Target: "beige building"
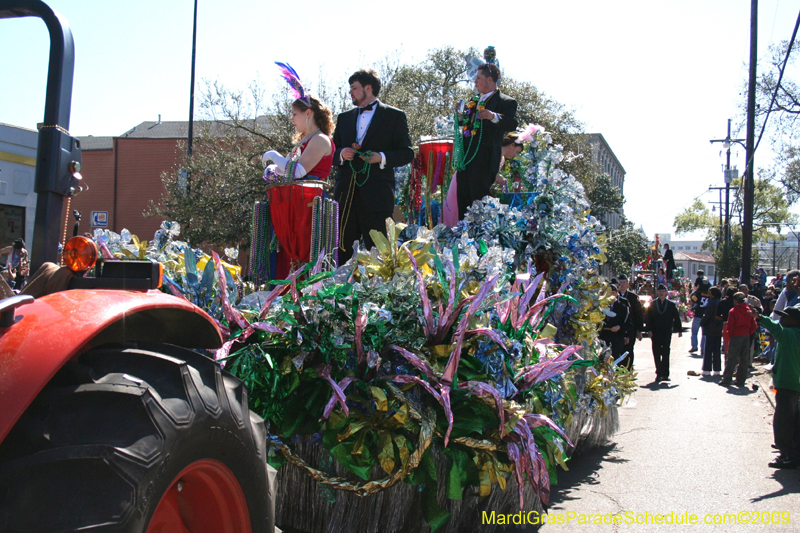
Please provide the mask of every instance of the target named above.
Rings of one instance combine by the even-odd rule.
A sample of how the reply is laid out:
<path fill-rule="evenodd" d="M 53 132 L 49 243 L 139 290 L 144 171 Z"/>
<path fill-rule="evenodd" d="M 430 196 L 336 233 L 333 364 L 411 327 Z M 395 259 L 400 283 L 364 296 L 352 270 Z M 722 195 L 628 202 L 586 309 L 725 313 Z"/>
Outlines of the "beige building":
<path fill-rule="evenodd" d="M 708 278 L 713 279 L 715 276 L 715 259 L 712 255 L 701 253 L 690 253 L 679 251 L 673 251 L 676 267 L 683 269 L 684 276 L 694 280 L 698 270 L 703 270 Z"/>
<path fill-rule="evenodd" d="M 17 238 L 23 238 L 29 250 L 34 233 L 35 212 L 37 195 L 34 191 L 35 173 L 38 132 L 29 129 L 0 123 L 0 248 L 9 245 Z"/>
<path fill-rule="evenodd" d="M 613 185 L 618 187 L 624 197 L 624 184 L 626 172 L 605 139 L 601 133 L 591 133 L 586 135 L 588 135 L 592 153 L 593 160 L 599 167 L 600 171 L 606 173 L 611 177 Z M 608 229 L 618 229 L 621 222 L 621 215 L 615 214 L 608 214 L 605 222 Z"/>

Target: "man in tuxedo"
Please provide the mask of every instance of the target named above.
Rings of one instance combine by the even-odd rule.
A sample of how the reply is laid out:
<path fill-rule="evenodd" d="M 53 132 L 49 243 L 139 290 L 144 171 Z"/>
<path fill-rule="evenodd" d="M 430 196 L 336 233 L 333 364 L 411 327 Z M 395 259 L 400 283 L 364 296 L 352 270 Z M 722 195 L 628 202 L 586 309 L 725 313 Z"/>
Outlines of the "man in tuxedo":
<path fill-rule="evenodd" d="M 631 331 L 623 348 L 628 354 L 621 364 L 630 370 L 633 370 L 634 354 L 634 345 L 637 340 L 642 341 L 642 331 L 644 328 L 644 318 L 642 305 L 637 294 L 630 290 L 629 281 L 627 275 L 622 274 L 617 277 L 619 285 L 619 299 L 628 303 L 631 319 Z"/>
<path fill-rule="evenodd" d="M 463 219 L 468 207 L 475 201 L 489 194 L 490 188 L 496 178 L 500 165 L 503 138 L 506 132 L 515 130 L 518 124 L 516 116 L 517 101 L 503 94 L 496 87 L 501 75 L 496 65 L 487 63 L 479 67 L 475 81 L 475 86 L 480 95 L 479 104 L 485 101 L 485 108 L 477 113 L 476 120 L 482 120 L 479 136 L 480 143 L 477 147 L 469 142 L 469 138 L 464 138 L 465 154 L 465 161 L 469 161 L 465 169 L 457 171 L 457 191 L 459 219 Z"/>
<path fill-rule="evenodd" d="M 340 233 L 339 264 L 345 263 L 353 255 L 353 242 L 361 238 L 367 250 L 372 248 L 373 241 L 369 234 L 372 229 L 386 234 L 385 219 L 392 216 L 395 203 L 394 194 L 395 181 L 394 168 L 409 164 L 413 159 L 414 155 L 405 112 L 377 101 L 381 86 L 380 80 L 373 70 L 360 70 L 349 78 L 351 100 L 357 107 L 339 115 L 333 137 L 335 147 L 334 160 L 337 170 L 335 181 L 334 198 L 339 202 L 340 218 Z"/>
<path fill-rule="evenodd" d="M 663 247 L 664 249 L 663 257 L 666 274 L 666 279 L 670 281 L 672 280 L 674 276 L 675 264 L 673 251 L 670 248 L 669 244 L 665 243 Z"/>

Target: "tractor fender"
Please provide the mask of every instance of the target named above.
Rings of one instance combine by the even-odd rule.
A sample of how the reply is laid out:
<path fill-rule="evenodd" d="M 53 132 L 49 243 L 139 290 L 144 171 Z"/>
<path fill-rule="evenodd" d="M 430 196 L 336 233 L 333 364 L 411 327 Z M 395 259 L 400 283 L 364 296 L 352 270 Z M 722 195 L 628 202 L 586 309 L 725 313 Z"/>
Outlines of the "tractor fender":
<path fill-rule="evenodd" d="M 219 348 L 222 344 L 222 336 L 214 320 L 199 308 L 183 299 L 157 291 L 89 290 L 70 290 L 47 295 L 16 309 L 15 325 L 0 330 L 0 435 L 0 443 L 36 396 L 65 363 L 82 352 L 109 342 L 161 342 L 189 348 Z"/>

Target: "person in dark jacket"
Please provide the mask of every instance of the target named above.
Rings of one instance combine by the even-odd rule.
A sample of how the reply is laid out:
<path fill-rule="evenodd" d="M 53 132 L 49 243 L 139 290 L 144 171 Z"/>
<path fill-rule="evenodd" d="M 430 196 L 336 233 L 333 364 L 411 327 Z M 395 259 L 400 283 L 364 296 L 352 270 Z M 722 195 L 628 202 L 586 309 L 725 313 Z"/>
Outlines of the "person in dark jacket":
<path fill-rule="evenodd" d="M 674 256 L 669 244 L 665 243 L 663 247 L 664 249 L 663 258 L 665 266 L 667 271 L 666 275 L 666 279 L 669 281 L 673 280 L 674 276 L 674 271 L 676 267 L 674 259 Z"/>
<path fill-rule="evenodd" d="M 621 365 L 631 370 L 633 369 L 634 359 L 634 346 L 636 341 L 642 339 L 642 331 L 644 328 L 644 318 L 642 305 L 637 294 L 630 290 L 629 280 L 625 273 L 617 276 L 619 292 L 619 298 L 623 303 L 627 302 L 630 310 L 630 319 L 629 330 L 624 348 L 628 353 Z"/>
<path fill-rule="evenodd" d="M 714 375 L 721 375 L 721 342 L 722 338 L 723 322 L 721 318 L 717 316 L 717 310 L 721 297 L 721 290 L 717 287 L 710 287 L 709 292 L 711 297 L 704 309 L 704 313 L 700 323 L 705 339 L 705 346 L 703 354 L 702 376 L 708 376 L 712 375 L 712 368 Z"/>
<path fill-rule="evenodd" d="M 727 289 L 723 289 L 724 296 L 717 306 L 716 315 L 722 320 L 723 326 L 723 334 L 722 353 L 726 355 L 730 335 L 728 334 L 726 325 L 727 323 L 729 313 L 734 306 L 733 296 L 737 292 L 735 288 L 729 286 Z"/>
<path fill-rule="evenodd" d="M 677 332 L 680 338 L 682 334 L 682 326 L 679 312 L 676 305 L 666 298 L 667 294 L 667 288 L 664 284 L 660 284 L 657 289 L 657 299 L 648 307 L 645 317 L 645 329 L 651 333 L 652 350 L 655 362 L 657 382 L 669 381 L 669 360 L 671 339 L 673 332 Z"/>
<path fill-rule="evenodd" d="M 710 283 L 703 270 L 697 270 L 697 278 L 694 283 L 694 289 L 690 297 L 694 317 L 692 324 L 691 346 L 690 353 L 697 352 L 699 347 L 702 354 L 704 353 L 705 339 L 698 342 L 698 332 L 702 329 L 700 324 L 705 311 L 709 298 Z"/>
<path fill-rule="evenodd" d="M 629 305 L 620 301 L 618 288 L 615 284 L 611 284 L 610 287 L 612 295 L 615 299 L 609 309 L 604 310 L 606 317 L 599 338 L 610 345 L 614 359 L 618 359 L 624 352 L 625 341 L 630 329 Z"/>

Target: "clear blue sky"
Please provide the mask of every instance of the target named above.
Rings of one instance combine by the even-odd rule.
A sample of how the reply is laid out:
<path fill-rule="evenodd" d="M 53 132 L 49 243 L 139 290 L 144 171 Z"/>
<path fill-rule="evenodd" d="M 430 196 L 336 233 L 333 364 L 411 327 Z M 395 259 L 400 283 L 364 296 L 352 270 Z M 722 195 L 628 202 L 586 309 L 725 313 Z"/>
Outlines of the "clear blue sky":
<path fill-rule="evenodd" d="M 626 215 L 649 234 L 672 231 L 673 217 L 711 185 L 722 185 L 720 146 L 707 141 L 725 136 L 727 118 L 737 118 L 748 57 L 750 2 L 746 0 L 577 0 L 512 2 L 488 5 L 484 2 L 446 3 L 414 0 L 375 3 L 343 1 L 268 2 L 263 0 L 199 0 L 196 80 L 218 79 L 228 87 L 244 88 L 257 77 L 269 87 L 279 87 L 273 60 L 289 61 L 304 79 L 314 82 L 320 74 L 343 83 L 352 71 L 396 52 L 404 62 L 422 59 L 428 49 L 449 45 L 459 48 L 495 46 L 504 72 L 513 78 L 529 80 L 552 97 L 575 110 L 589 132 L 601 132 L 625 168 Z M 76 68 L 70 131 L 78 135 L 119 135 L 145 120 L 188 120 L 193 0 L 141 0 L 134 2 L 103 0 L 52 0 L 48 3 L 69 20 L 76 41 Z M 33 19 L 0 20 L 0 121 L 33 129 L 42 120 L 48 43 L 45 24 Z M 789 38 L 800 7 L 799 0 L 761 0 L 759 4 L 759 57 L 765 58 L 768 44 Z M 769 163 L 766 145 L 756 155 L 757 166 Z M 744 150 L 737 150 L 733 162 L 744 168 Z M 796 65 L 788 75 L 800 80 Z"/>

